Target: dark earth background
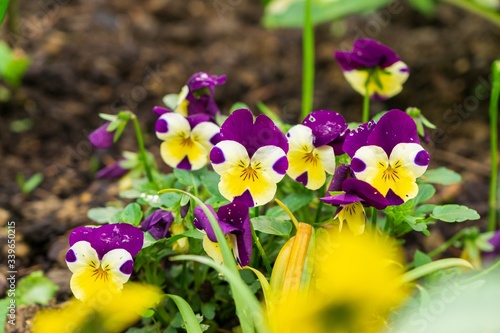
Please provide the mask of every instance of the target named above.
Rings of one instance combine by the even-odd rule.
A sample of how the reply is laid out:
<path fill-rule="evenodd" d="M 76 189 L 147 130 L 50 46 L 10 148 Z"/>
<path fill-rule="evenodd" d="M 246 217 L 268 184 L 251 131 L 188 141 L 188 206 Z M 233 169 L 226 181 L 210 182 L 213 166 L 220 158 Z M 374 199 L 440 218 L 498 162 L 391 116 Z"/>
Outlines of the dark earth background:
<path fill-rule="evenodd" d="M 256 101 L 262 101 L 291 123 L 296 122 L 300 107 L 301 81 L 301 31 L 297 29 L 266 30 L 260 23 L 263 11 L 257 1 L 89 0 L 23 1 L 21 3 L 21 31 L 15 35 L 4 33 L 3 38 L 32 56 L 32 64 L 11 101 L 0 105 L 0 245 L 0 298 L 6 294 L 6 221 L 16 221 L 18 279 L 35 270 L 44 270 L 48 277 L 60 285 L 58 300 L 63 302 L 69 295 L 70 274 L 64 263 L 68 230 L 91 222 L 86 216 L 87 210 L 117 199 L 118 187 L 114 182 L 95 180 L 92 172 L 117 158 L 123 150 L 136 151 L 135 139 L 130 130 L 111 150 L 94 150 L 87 141 L 88 134 L 102 123 L 97 113 L 115 113 L 123 108 L 137 112 L 146 133 L 146 144 L 157 157 L 157 162 L 166 170 L 159 156 L 159 141 L 155 138 L 153 105 L 161 105 L 161 97 L 168 93 L 177 93 L 193 73 L 203 71 L 214 74 L 227 74 L 227 83 L 216 90 L 216 100 L 226 114 L 232 104 L 239 101 L 247 103 L 256 114 Z M 478 17 L 448 5 L 439 5 L 435 15 L 427 17 L 411 9 L 404 1 L 370 15 L 353 16 L 333 24 L 322 24 L 316 30 L 316 50 L 315 109 L 330 109 L 341 113 L 349 121 L 360 121 L 362 98 L 349 87 L 332 55 L 335 50 L 350 48 L 355 38 L 364 37 L 374 38 L 392 47 L 410 67 L 411 74 L 402 93 L 386 102 L 372 104 L 372 113 L 392 108 L 419 107 L 438 127 L 428 148 L 432 157 L 432 167 L 446 166 L 460 173 L 465 180 L 462 184 L 439 188 L 435 201 L 465 204 L 478 211 L 483 219 L 467 225 L 484 226 L 486 216 L 489 166 L 489 137 L 488 120 L 489 72 L 492 61 L 500 56 L 500 28 Z M 462 226 L 441 224 L 433 227 L 431 237 L 412 236 L 408 241 L 412 249 L 431 250 Z M 28 195 L 21 194 L 15 179 L 19 172 L 28 178 L 39 171 L 45 179 L 38 188 Z M 36 307 L 18 308 L 17 326 L 9 332 L 27 332 Z M 34 126 L 26 132 L 16 133 L 11 130 L 11 122 L 30 118 Z M 459 250 L 448 254 L 458 256 Z"/>

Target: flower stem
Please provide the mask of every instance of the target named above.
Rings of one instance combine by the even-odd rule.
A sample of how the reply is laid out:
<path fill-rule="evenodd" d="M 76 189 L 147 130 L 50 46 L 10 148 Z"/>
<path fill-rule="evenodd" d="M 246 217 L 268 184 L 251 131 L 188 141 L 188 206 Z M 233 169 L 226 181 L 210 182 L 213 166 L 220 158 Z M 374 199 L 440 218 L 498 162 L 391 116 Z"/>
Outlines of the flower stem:
<path fill-rule="evenodd" d="M 138 120 L 135 114 L 131 114 L 131 118 L 133 122 L 138 145 L 139 146 L 140 156 L 149 182 L 151 183 L 154 181 L 149 164 L 148 164 L 145 146 L 144 147 L 144 142 L 141 130 L 139 124 Z"/>
<path fill-rule="evenodd" d="M 456 242 L 460 239 L 462 238 L 466 231 L 466 229 L 462 229 L 449 239 L 443 243 L 438 247 L 428 253 L 429 258 L 430 257 L 434 257 L 440 254 L 446 250 Z"/>
<path fill-rule="evenodd" d="M 252 236 L 255 243 L 258 249 L 263 260 L 263 262 L 265 266 L 268 273 L 269 274 L 273 273 L 272 272 L 272 269 L 270 263 L 270 262 L 260 242 L 260 240 L 257 235 L 253 227 L 253 225 L 251 228 L 252 232 Z"/>
<path fill-rule="evenodd" d="M 498 181 L 497 182 L 498 172 L 498 104 L 500 92 L 500 60 L 496 60 L 492 66 L 492 91 L 490 99 L 489 113 L 490 119 L 490 139 L 491 161 L 491 169 L 489 193 L 488 229 L 490 231 L 495 231 L 497 227 L 497 201 L 496 197 Z"/>
<path fill-rule="evenodd" d="M 306 0 L 305 3 L 303 32 L 303 70 L 302 93 L 302 110 L 301 119 L 303 119 L 312 111 L 313 105 L 314 83 L 314 26 L 312 20 L 312 0 Z"/>
<path fill-rule="evenodd" d="M 362 119 L 362 123 L 364 123 L 368 122 L 369 118 L 370 101 L 370 97 L 368 89 L 369 82 L 371 78 L 371 72 L 369 72 L 368 75 L 365 85 L 365 93 L 363 97 L 363 104 Z"/>

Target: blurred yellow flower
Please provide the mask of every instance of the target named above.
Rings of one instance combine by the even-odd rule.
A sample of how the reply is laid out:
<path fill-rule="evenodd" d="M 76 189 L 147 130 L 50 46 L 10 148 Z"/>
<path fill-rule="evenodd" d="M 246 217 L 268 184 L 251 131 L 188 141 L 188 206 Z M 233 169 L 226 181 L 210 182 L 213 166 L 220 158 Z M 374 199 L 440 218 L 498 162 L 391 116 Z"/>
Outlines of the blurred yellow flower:
<path fill-rule="evenodd" d="M 339 233 L 334 229 L 321 229 L 316 232 L 314 265 L 311 283 L 298 294 L 283 295 L 279 300 L 274 299 L 272 308 L 268 313 L 271 331 L 275 333 L 367 333 L 378 332 L 384 325 L 390 312 L 404 301 L 409 291 L 401 282 L 403 271 L 401 250 L 394 242 L 382 236 L 377 237 L 368 233 L 356 237 L 350 233 Z"/>
<path fill-rule="evenodd" d="M 49 333 L 47 332 L 68 333 L 94 331 L 99 327 L 99 332 L 109 332 L 107 333 L 121 332 L 136 322 L 146 310 L 155 306 L 160 302 L 162 293 L 157 287 L 135 283 L 128 283 L 124 287 L 121 293 L 117 294 L 106 292 L 99 294 L 85 302 L 80 301 L 76 299 L 72 299 L 68 302 L 58 309 L 53 309 L 41 310 L 35 317 L 32 333 Z"/>

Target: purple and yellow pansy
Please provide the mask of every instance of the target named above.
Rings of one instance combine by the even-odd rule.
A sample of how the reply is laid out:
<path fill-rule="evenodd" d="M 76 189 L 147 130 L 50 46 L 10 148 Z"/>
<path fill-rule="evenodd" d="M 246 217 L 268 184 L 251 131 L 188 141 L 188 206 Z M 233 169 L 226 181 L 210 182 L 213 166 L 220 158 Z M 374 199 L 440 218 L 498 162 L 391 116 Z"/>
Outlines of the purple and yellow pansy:
<path fill-rule="evenodd" d="M 277 188 L 277 183 L 283 179 L 288 167 L 288 161 L 286 155 L 288 151 L 288 143 L 285 136 L 267 115 L 260 115 L 254 120 L 251 110 L 245 109 L 240 109 L 233 112 L 221 126 L 220 136 L 221 140 L 210 152 L 210 160 L 214 169 L 221 177 L 218 187 L 221 194 L 230 201 L 241 201 L 249 207 L 264 205 L 272 200 Z"/>
<path fill-rule="evenodd" d="M 158 138 L 164 141 L 161 145 L 160 149 L 161 155 L 165 163 L 173 168 L 192 170 L 200 169 L 208 163 L 208 156 L 211 149 L 219 141 L 219 127 L 213 123 L 202 119 L 198 117 L 194 118 L 187 118 L 177 113 L 164 113 L 156 122 L 156 134 Z"/>
<path fill-rule="evenodd" d="M 330 144 L 333 142 L 345 132 L 347 128 L 347 124 L 342 116 L 338 113 L 327 110 L 319 110 L 311 113 L 306 117 L 302 123 L 293 127 L 287 132 L 286 136 L 288 140 L 289 148 L 287 155 L 289 166 L 287 173 L 291 178 L 301 183 L 306 187 L 313 190 L 319 189 L 326 181 L 326 173 L 333 174 L 335 170 L 335 154 L 334 149 Z"/>
<path fill-rule="evenodd" d="M 233 202 L 220 207 L 216 214 L 211 206 L 207 205 L 208 208 L 217 221 L 227 239 L 230 246 L 238 263 L 242 267 L 248 265 L 252 252 L 252 237 L 249 213 L 249 208 L 244 203 L 238 202 Z M 207 216 L 201 207 L 197 206 L 194 210 L 194 224 L 196 228 L 205 232 L 206 234 L 203 241 L 203 246 L 208 255 L 213 258 L 216 262 L 221 263 L 223 262 L 222 256 L 215 234 Z"/>
<path fill-rule="evenodd" d="M 406 64 L 402 62 L 395 52 L 388 47 L 371 39 L 359 39 L 354 42 L 353 51 L 336 51 L 335 57 L 342 69 L 346 80 L 350 83 L 354 90 L 363 95 L 368 93 L 371 98 L 375 100 L 385 100 L 397 94 L 402 90 L 402 86 L 409 76 L 409 70 Z"/>
<path fill-rule="evenodd" d="M 355 177 L 360 180 L 365 181 L 387 198 L 391 205 L 398 205 L 416 196 L 418 192 L 418 187 L 416 183 L 416 178 L 420 177 L 426 170 L 429 163 L 430 155 L 419 143 L 419 139 L 415 123 L 411 117 L 401 110 L 394 109 L 384 114 L 376 124 L 372 121 L 361 125 L 357 130 L 351 131 L 344 142 L 343 149 L 352 158 L 350 166 Z"/>
<path fill-rule="evenodd" d="M 142 231 L 136 227 L 123 223 L 118 223 L 94 227 L 87 226 L 79 227 L 72 231 L 69 238 L 70 248 L 66 254 L 66 263 L 73 274 L 70 283 L 71 290 L 76 298 L 83 301 L 87 301 L 106 293 L 116 294 L 122 290 L 124 284 L 128 281 L 133 270 L 133 257 L 141 250 L 145 236 Z"/>

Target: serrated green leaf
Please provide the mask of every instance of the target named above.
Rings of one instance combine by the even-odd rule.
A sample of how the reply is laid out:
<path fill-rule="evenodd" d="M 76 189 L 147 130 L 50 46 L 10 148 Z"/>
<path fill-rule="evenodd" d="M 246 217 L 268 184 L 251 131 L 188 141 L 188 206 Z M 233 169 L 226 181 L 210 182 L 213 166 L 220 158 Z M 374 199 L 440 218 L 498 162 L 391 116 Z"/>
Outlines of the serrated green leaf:
<path fill-rule="evenodd" d="M 203 303 L 201 306 L 201 311 L 204 317 L 210 320 L 214 319 L 215 315 L 215 305 L 212 303 Z"/>
<path fill-rule="evenodd" d="M 281 236 L 289 236 L 292 229 L 292 224 L 288 221 L 272 218 L 265 216 L 260 216 L 251 219 L 252 226 L 256 230 L 268 234 L 276 235 Z"/>
<path fill-rule="evenodd" d="M 454 171 L 449 169 L 445 167 L 439 167 L 439 168 L 426 171 L 420 178 L 422 182 L 438 184 L 445 185 L 449 185 L 459 183 L 462 179 L 460 175 Z"/>
<path fill-rule="evenodd" d="M 458 222 L 463 222 L 469 220 L 476 220 L 480 218 L 479 214 L 475 210 L 465 206 L 461 205 L 453 204 L 445 205 L 435 207 L 432 212 L 431 216 L 436 219 L 445 222 L 451 222 L 449 223 Z"/>
<path fill-rule="evenodd" d="M 432 258 L 423 252 L 417 249 L 414 255 L 414 261 L 415 267 L 418 267 L 429 263 L 432 262 Z"/>
<path fill-rule="evenodd" d="M 413 200 L 415 206 L 428 200 L 433 197 L 436 191 L 434 187 L 430 184 L 421 184 L 418 186 L 419 190 L 416 196 Z"/>
<path fill-rule="evenodd" d="M 426 204 L 419 206 L 415 211 L 415 215 L 427 214 L 431 212 L 437 205 L 431 204 Z"/>
<path fill-rule="evenodd" d="M 107 207 L 103 208 L 99 207 L 101 208 L 93 208 L 89 209 L 87 213 L 87 217 L 92 220 L 101 224 L 111 222 L 112 218 L 115 214 L 122 212 L 122 208 L 112 207 Z"/>
<path fill-rule="evenodd" d="M 16 301 L 17 305 L 24 305 L 35 304 L 46 305 L 54 298 L 55 294 L 60 288 L 50 280 L 44 276 L 42 271 L 36 271 L 18 281 L 16 292 Z"/>
<path fill-rule="evenodd" d="M 143 214 L 142 210 L 140 205 L 136 203 L 132 203 L 128 205 L 127 205 L 121 214 L 122 222 L 128 223 L 137 226 L 141 221 Z"/>
<path fill-rule="evenodd" d="M 376 10 L 391 2 L 391 0 L 358 0 L 354 1 L 350 0 L 313 0 L 311 11 L 312 21 L 314 25 L 321 23 L 338 19 L 354 13 L 361 13 Z M 304 18 L 304 0 L 273 0 L 266 6 L 263 21 L 267 28 L 290 27 L 299 27 L 303 26 Z"/>

